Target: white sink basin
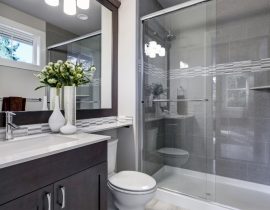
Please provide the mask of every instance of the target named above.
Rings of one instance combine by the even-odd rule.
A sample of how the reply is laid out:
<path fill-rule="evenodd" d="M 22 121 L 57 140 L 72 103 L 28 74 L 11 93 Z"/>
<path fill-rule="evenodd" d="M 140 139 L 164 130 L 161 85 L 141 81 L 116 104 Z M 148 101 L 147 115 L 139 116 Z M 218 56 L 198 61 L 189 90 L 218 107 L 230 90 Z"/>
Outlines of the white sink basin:
<path fill-rule="evenodd" d="M 33 151 L 37 152 L 40 150 L 44 150 L 46 147 L 46 150 L 55 149 L 58 145 L 65 144 L 69 143 L 70 142 L 76 141 L 76 139 L 70 138 L 54 135 L 46 134 L 48 135 L 37 135 L 22 137 L 17 138 L 10 141 L 1 142 L 0 145 L 0 155 L 1 153 L 0 159 L 4 156 L 13 156 L 11 157 L 23 155 L 25 153 L 29 153 L 29 151 Z"/>
<path fill-rule="evenodd" d="M 39 134 L 26 136 L 18 137 L 14 138 L 10 140 L 5 140 L 5 142 L 10 142 L 24 140 L 37 139 L 41 137 L 49 136 L 51 134 L 47 133 L 43 133 L 45 134 Z"/>

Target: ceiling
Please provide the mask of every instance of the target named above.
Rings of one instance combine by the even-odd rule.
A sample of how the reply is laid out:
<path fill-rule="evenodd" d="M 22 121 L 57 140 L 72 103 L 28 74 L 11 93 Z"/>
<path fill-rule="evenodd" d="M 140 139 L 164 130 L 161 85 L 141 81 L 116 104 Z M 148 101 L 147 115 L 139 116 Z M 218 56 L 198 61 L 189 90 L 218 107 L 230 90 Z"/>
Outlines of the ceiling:
<path fill-rule="evenodd" d="M 63 0 L 60 0 L 60 7 L 53 7 L 48 5 L 42 0 L 0 0 L 0 2 L 6 4 L 10 6 L 26 13 L 30 15 L 34 16 L 54 25 L 61 28 L 78 35 L 85 35 L 85 34 L 97 31 L 101 29 L 101 5 L 95 0 L 90 0 L 90 10 L 82 10 L 77 7 L 77 14 L 84 14 L 88 15 L 89 19 L 84 21 L 79 19 L 75 16 L 71 16 L 67 15 L 63 12 Z"/>

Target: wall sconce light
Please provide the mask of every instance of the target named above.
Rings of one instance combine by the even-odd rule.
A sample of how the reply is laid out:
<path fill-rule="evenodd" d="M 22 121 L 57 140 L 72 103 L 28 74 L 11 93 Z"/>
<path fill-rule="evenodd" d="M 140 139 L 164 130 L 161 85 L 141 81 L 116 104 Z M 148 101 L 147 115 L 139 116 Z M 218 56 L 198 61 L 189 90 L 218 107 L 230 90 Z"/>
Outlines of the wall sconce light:
<path fill-rule="evenodd" d="M 164 47 L 163 47 L 155 41 L 150 41 L 149 44 L 145 44 L 145 54 L 151 58 L 156 58 L 156 55 L 160 55 L 158 56 L 163 57 L 166 55 L 166 51 Z"/>
<path fill-rule="evenodd" d="M 59 0 L 45 0 L 45 3 L 51 6 L 59 6 Z"/>
<path fill-rule="evenodd" d="M 64 7 L 63 9 L 65 14 L 70 15 L 75 15 L 77 11 L 77 7 L 81 9 L 86 10 L 90 8 L 90 0 L 64 0 Z M 45 3 L 51 6 L 59 6 L 59 0 L 45 0 Z"/>
<path fill-rule="evenodd" d="M 64 0 L 64 13 L 68 15 L 75 15 L 76 13 L 77 8 L 76 5 L 76 0 Z"/>
<path fill-rule="evenodd" d="M 89 9 L 90 5 L 90 0 L 77 0 L 77 6 L 81 9 L 85 10 Z"/>

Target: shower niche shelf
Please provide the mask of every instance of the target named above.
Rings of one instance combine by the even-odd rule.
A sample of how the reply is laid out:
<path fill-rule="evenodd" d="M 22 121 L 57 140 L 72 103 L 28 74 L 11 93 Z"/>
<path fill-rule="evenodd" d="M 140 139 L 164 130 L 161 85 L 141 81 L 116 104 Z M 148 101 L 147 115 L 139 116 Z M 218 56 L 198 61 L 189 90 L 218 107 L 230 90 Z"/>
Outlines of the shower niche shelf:
<path fill-rule="evenodd" d="M 250 90 L 258 90 L 256 91 L 263 90 L 270 90 L 270 85 L 266 86 L 259 86 L 251 87 Z"/>
<path fill-rule="evenodd" d="M 193 116 L 195 115 L 189 114 L 185 115 L 181 115 L 175 114 L 176 115 L 172 114 L 174 115 L 167 115 L 163 118 L 168 119 L 187 119 L 195 117 Z"/>

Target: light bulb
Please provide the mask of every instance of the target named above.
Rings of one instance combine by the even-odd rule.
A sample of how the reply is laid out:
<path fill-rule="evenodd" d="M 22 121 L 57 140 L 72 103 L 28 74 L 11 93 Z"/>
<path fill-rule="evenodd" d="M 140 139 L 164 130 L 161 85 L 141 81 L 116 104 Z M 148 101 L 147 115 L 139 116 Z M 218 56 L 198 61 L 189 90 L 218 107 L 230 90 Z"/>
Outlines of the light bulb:
<path fill-rule="evenodd" d="M 152 52 L 150 52 L 149 55 L 150 58 L 156 58 L 156 53 Z"/>
<path fill-rule="evenodd" d="M 162 48 L 160 44 L 157 44 L 155 48 L 157 54 L 158 53 L 159 53 L 161 49 Z"/>
<path fill-rule="evenodd" d="M 145 44 L 145 53 L 148 57 L 149 55 L 149 49 L 148 44 Z"/>
<path fill-rule="evenodd" d="M 77 5 L 80 9 L 84 9 L 85 10 L 89 9 L 90 5 L 90 0 L 77 0 Z"/>
<path fill-rule="evenodd" d="M 59 6 L 59 0 L 45 0 L 45 3 L 51 6 Z"/>
<path fill-rule="evenodd" d="M 155 58 L 156 57 L 156 53 L 154 48 L 150 48 L 149 46 L 148 51 L 148 56 L 151 58 Z"/>
<path fill-rule="evenodd" d="M 155 41 L 150 41 L 149 43 L 149 47 L 154 49 L 155 47 L 156 49 L 157 43 L 156 41 Z"/>
<path fill-rule="evenodd" d="M 158 53 L 160 57 L 164 57 L 166 55 L 166 51 L 164 47 L 161 47 L 161 48 Z"/>
<path fill-rule="evenodd" d="M 76 13 L 76 8 L 77 10 L 76 5 L 76 0 L 64 0 L 64 13 L 68 15 L 75 15 Z"/>

